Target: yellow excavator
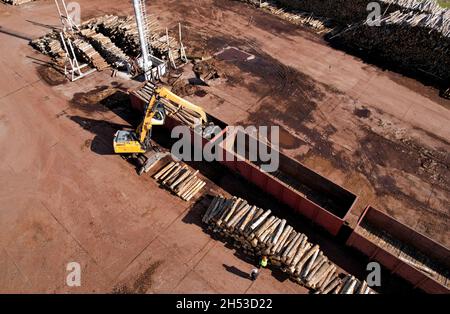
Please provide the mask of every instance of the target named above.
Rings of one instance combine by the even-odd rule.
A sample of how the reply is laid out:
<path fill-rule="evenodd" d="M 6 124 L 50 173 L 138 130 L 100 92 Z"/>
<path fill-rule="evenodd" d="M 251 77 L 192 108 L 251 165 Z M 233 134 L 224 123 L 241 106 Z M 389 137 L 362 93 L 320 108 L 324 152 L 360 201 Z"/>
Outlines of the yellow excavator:
<path fill-rule="evenodd" d="M 115 153 L 120 154 L 132 155 L 138 157 L 146 157 L 142 167 L 139 171 L 139 174 L 149 170 L 149 167 L 162 157 L 156 153 L 151 159 L 144 155 L 154 147 L 151 144 L 151 132 L 153 126 L 164 125 L 166 117 L 166 111 L 162 100 L 168 101 L 176 105 L 180 108 L 185 108 L 195 112 L 199 115 L 201 122 L 206 125 L 207 121 L 207 116 L 204 110 L 200 107 L 189 102 L 173 93 L 164 87 L 155 87 L 153 94 L 149 102 L 146 106 L 143 120 L 135 131 L 118 130 L 115 134 L 113 144 Z"/>

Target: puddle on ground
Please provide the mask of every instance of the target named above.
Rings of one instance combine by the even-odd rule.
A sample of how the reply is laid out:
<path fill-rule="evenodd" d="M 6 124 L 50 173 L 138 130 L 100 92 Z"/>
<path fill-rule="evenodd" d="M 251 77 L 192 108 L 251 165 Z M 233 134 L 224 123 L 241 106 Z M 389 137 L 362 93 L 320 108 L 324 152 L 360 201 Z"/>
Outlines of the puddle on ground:
<path fill-rule="evenodd" d="M 355 115 L 360 118 L 369 118 L 371 114 L 371 111 L 369 109 L 365 108 L 360 108 L 362 109 L 355 109 L 354 112 Z"/>

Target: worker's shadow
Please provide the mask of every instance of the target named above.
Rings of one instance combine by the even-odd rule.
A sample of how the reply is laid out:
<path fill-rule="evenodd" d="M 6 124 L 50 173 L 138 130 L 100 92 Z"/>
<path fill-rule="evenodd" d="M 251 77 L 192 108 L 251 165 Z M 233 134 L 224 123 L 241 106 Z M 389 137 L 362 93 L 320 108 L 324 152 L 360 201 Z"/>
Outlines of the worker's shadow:
<path fill-rule="evenodd" d="M 92 141 L 86 141 L 85 146 L 90 148 L 94 152 L 100 155 L 110 155 L 114 154 L 113 141 L 114 135 L 116 131 L 121 129 L 125 129 L 130 126 L 119 124 L 113 123 L 109 121 L 91 119 L 89 118 L 78 116 L 70 116 L 69 118 L 73 121 L 79 125 L 85 130 L 95 135 Z"/>
<path fill-rule="evenodd" d="M 234 274 L 245 279 L 247 279 L 251 280 L 249 273 L 243 271 L 239 269 L 234 266 L 229 266 L 225 264 L 223 264 L 224 268 L 229 272 Z"/>

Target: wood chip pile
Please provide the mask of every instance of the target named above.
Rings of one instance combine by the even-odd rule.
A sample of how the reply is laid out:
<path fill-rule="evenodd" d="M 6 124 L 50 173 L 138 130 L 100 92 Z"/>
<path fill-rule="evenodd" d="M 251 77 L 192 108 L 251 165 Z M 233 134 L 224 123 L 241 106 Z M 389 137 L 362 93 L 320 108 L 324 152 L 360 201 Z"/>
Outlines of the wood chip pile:
<path fill-rule="evenodd" d="M 265 210 L 249 204 L 245 200 L 235 197 L 228 199 L 217 195 L 211 202 L 202 219 L 204 223 L 208 225 L 209 230 L 234 241 L 235 246 L 250 255 L 267 256 L 273 265 L 281 268 L 281 270 L 289 274 L 291 279 L 321 294 L 335 293 L 344 294 L 369 294 L 376 293 L 368 287 L 366 282 L 361 282 L 353 276 L 349 275 L 344 278 L 336 265 L 325 256 L 319 245 L 309 242 L 306 235 L 296 231 L 283 219 L 279 218 L 272 214 L 271 210 Z"/>
<path fill-rule="evenodd" d="M 153 176 L 160 184 L 185 201 L 189 201 L 203 189 L 206 184 L 206 182 L 202 180 L 197 177 L 199 171 L 194 171 L 188 168 L 188 166 L 177 162 L 172 161 L 166 165 Z"/>
<path fill-rule="evenodd" d="M 395 256 L 399 257 L 404 262 L 434 278 L 435 280 L 448 287 L 450 287 L 450 271 L 443 266 L 437 264 L 415 248 L 405 244 L 387 233 L 366 223 L 361 225 L 357 229 L 357 231 L 375 244 L 386 250 Z"/>

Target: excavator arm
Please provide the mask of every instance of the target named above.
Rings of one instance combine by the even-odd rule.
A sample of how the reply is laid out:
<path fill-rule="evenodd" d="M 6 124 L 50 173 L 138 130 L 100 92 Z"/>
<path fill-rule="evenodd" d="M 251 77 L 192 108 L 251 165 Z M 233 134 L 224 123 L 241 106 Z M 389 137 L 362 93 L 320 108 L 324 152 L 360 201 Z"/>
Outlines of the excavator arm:
<path fill-rule="evenodd" d="M 156 89 L 156 93 L 159 97 L 164 98 L 180 106 L 180 107 L 188 109 L 194 112 L 198 113 L 201 118 L 202 122 L 202 124 L 206 124 L 208 122 L 207 120 L 207 116 L 204 110 L 200 107 L 186 100 L 171 92 L 171 91 L 164 87 L 161 87 Z"/>
<path fill-rule="evenodd" d="M 143 120 L 139 126 L 138 127 L 136 131 L 139 137 L 138 140 L 142 145 L 145 141 L 147 136 L 152 127 L 152 120 L 155 114 L 155 112 L 154 108 L 156 104 L 157 98 L 156 100 L 156 95 L 153 95 L 148 105 L 147 106 L 145 115 Z"/>

